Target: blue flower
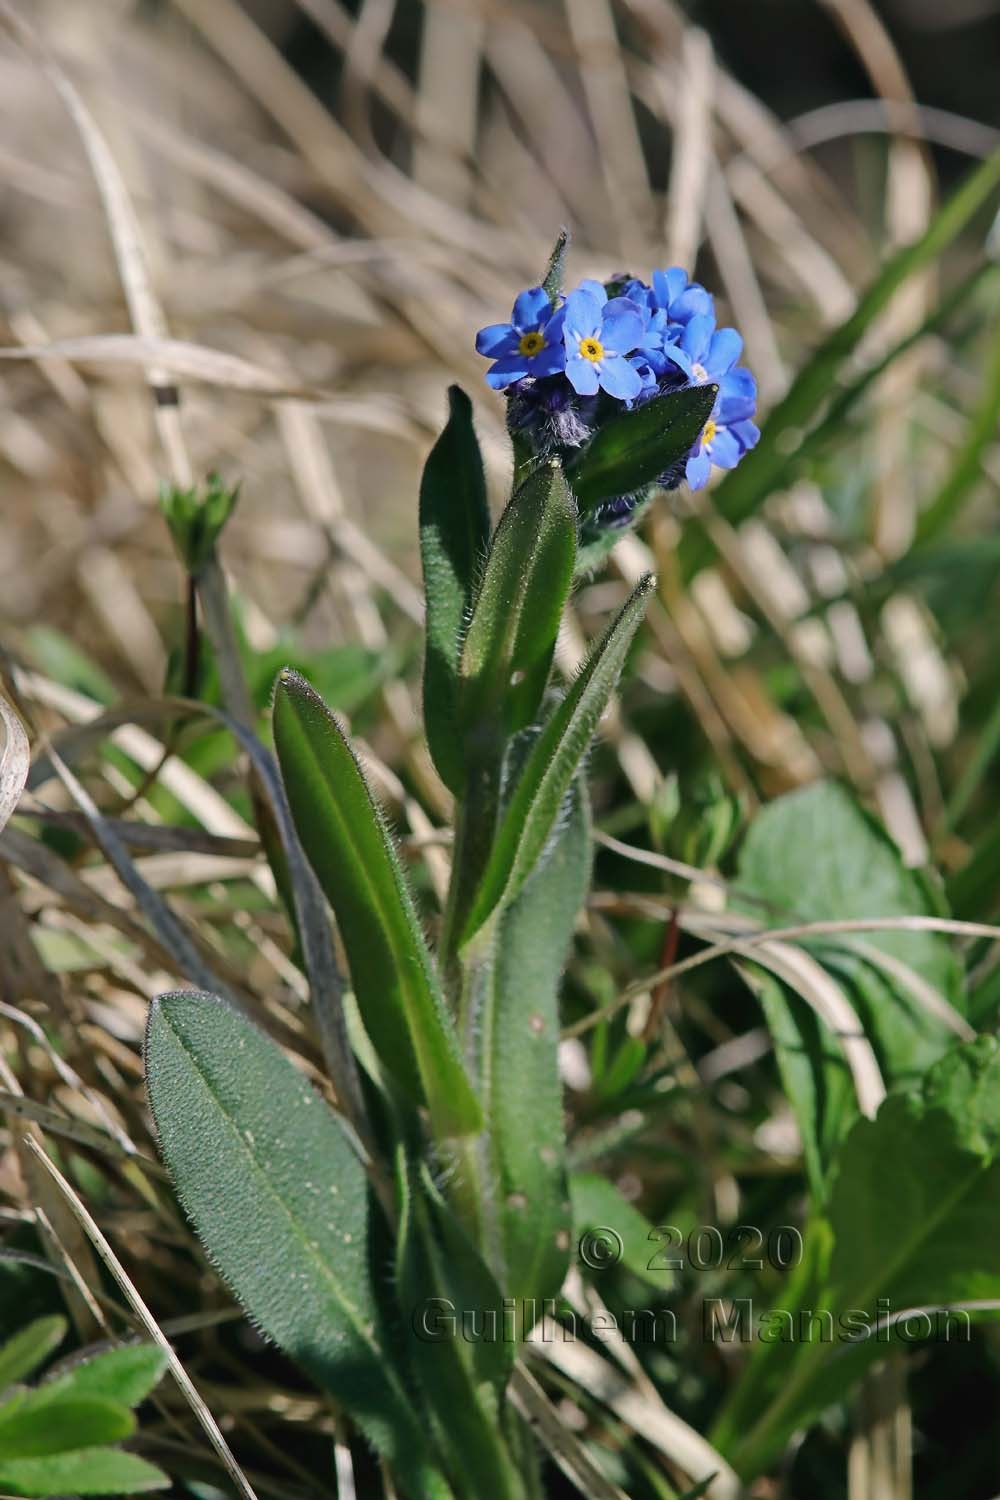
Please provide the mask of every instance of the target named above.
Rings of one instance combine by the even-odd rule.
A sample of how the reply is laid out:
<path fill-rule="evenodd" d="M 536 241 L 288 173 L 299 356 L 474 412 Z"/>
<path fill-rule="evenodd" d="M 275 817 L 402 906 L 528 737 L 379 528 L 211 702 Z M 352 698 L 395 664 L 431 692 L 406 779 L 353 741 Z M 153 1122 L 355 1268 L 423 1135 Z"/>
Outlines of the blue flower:
<path fill-rule="evenodd" d="M 727 469 L 735 468 L 745 453 L 756 445 L 760 435 L 759 430 L 752 420 L 746 419 L 727 423 L 722 421 L 718 404 L 703 430 L 698 442 L 688 456 L 685 467 L 685 476 L 692 491 L 703 488 L 708 481 L 713 465 Z"/>
<path fill-rule="evenodd" d="M 687 273 L 682 267 L 673 267 L 666 270 L 653 271 L 649 306 L 665 312 L 670 323 L 685 325 L 695 316 L 709 316 L 714 318 L 714 305 L 712 295 L 700 284 L 689 281 Z"/>
<path fill-rule="evenodd" d="M 479 331 L 476 340 L 476 352 L 495 361 L 486 374 L 486 381 L 493 389 L 502 389 L 519 379 L 555 375 L 565 367 L 565 352 L 562 341 L 563 309 L 553 310 L 548 295 L 540 286 L 523 292 L 516 298 L 510 323 L 490 325 Z"/>
<path fill-rule="evenodd" d="M 566 376 L 579 395 L 594 395 L 600 388 L 616 399 L 630 402 L 640 395 L 643 387 L 642 378 L 626 357 L 640 345 L 645 330 L 642 310 L 627 298 L 617 297 L 609 302 L 604 288 L 595 282 L 587 282 L 568 296 L 564 310 L 563 334 L 566 352 Z"/>
<path fill-rule="evenodd" d="M 678 381 L 682 375 L 690 381 L 694 378 L 691 361 L 677 340 L 682 331 L 679 326 L 670 324 L 665 310 L 657 309 L 649 313 L 639 352 L 651 368 L 657 378 L 669 376 Z"/>
<path fill-rule="evenodd" d="M 680 346 L 691 362 L 691 379 L 694 384 L 718 384 L 719 392 L 712 413 L 686 463 L 686 477 L 691 489 L 701 489 L 707 482 L 713 465 L 728 469 L 734 468 L 746 452 L 756 444 L 760 432 L 752 420 L 756 406 L 757 391 L 754 377 L 748 369 L 736 366 L 743 349 L 743 339 L 734 328 L 715 328 L 714 316 L 698 313 L 692 316 L 680 334 Z"/>

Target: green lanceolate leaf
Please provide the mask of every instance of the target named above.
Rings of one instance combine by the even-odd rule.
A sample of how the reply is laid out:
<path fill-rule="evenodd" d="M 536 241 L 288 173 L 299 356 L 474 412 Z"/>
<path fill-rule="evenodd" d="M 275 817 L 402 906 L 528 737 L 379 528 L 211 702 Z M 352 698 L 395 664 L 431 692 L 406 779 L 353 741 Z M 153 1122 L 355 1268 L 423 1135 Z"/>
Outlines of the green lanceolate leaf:
<path fill-rule="evenodd" d="M 853 313 L 825 339 L 804 367 L 790 390 L 769 415 L 758 444 L 725 479 L 715 493 L 715 504 L 726 519 L 735 525 L 749 517 L 782 482 L 790 457 L 808 424 L 812 422 L 828 394 L 834 394 L 838 375 L 865 335 L 904 283 L 934 261 L 989 199 L 1000 181 L 1000 150 L 975 169 L 958 191 L 941 207 L 922 237 L 893 256 L 860 299 Z M 690 534 L 680 548 L 685 576 L 689 577 L 712 560 L 713 547 L 707 536 Z"/>
<path fill-rule="evenodd" d="M 7 1462 L 0 1460 L 0 1490 L 20 1496 L 35 1497 L 69 1494 L 76 1496 L 131 1494 L 169 1488 L 171 1481 L 163 1472 L 135 1454 L 105 1447 L 94 1447 L 83 1450 L 38 1458 Z"/>
<path fill-rule="evenodd" d="M 560 984 L 576 917 L 589 886 L 592 851 L 585 789 L 577 782 L 570 790 L 557 833 L 545 857 L 499 922 L 494 965 L 489 1068 L 484 1094 L 497 1168 L 505 1287 L 520 1308 L 525 1301 L 556 1296 L 568 1264 L 571 1221 L 566 1176 L 562 1094 L 558 1065 Z M 533 1321 L 529 1305 L 524 1320 Z"/>
<path fill-rule="evenodd" d="M 545 721 L 521 771 L 500 821 L 470 916 L 465 925 L 463 939 L 467 943 L 501 904 L 506 905 L 519 893 L 537 863 L 555 827 L 563 801 L 611 697 L 656 581 L 646 574 L 567 692 Z"/>
<path fill-rule="evenodd" d="M 397 1166 L 397 1191 L 399 1207 L 396 1282 L 405 1326 L 409 1332 L 408 1350 L 431 1421 L 437 1446 L 444 1456 L 446 1468 L 462 1495 L 475 1495 L 486 1500 L 520 1500 L 521 1494 L 498 1426 L 496 1395 L 480 1382 L 474 1355 L 477 1341 L 488 1336 L 487 1321 L 492 1314 L 497 1320 L 497 1338 L 504 1337 L 496 1306 L 501 1300 L 495 1282 L 484 1306 L 481 1293 L 467 1300 L 453 1278 L 449 1255 L 438 1238 L 422 1182 L 401 1156 Z"/>
<path fill-rule="evenodd" d="M 135 1407 L 148 1396 L 160 1379 L 166 1367 L 166 1354 L 153 1344 L 137 1344 L 107 1351 L 77 1365 L 46 1389 L 54 1389 L 79 1395 L 97 1396 L 118 1402 L 127 1407 Z"/>
<path fill-rule="evenodd" d="M 475 584 L 491 531 L 482 461 L 472 421 L 471 401 L 457 385 L 449 389 L 450 416 L 426 463 L 421 484 L 419 508 L 421 553 L 426 600 L 426 640 L 423 689 L 425 732 L 436 769 L 450 789 L 460 794 L 463 781 L 461 746 L 457 736 L 457 676 L 462 637 L 470 609 Z"/>
<path fill-rule="evenodd" d="M 145 1052 L 149 1099 L 163 1155 L 182 1203 L 214 1265 L 256 1325 L 344 1405 L 375 1445 L 407 1475 L 419 1474 L 425 1450 L 417 1418 L 384 1352 L 368 1260 L 369 1202 L 365 1173 L 336 1116 L 273 1041 L 214 996 L 179 991 L 159 997 L 151 1008 Z"/>
<path fill-rule="evenodd" d="M 458 1307 L 474 1311 L 471 1328 L 481 1327 L 485 1337 L 468 1341 L 468 1362 L 476 1384 L 489 1384 L 501 1396 L 511 1371 L 517 1352 L 514 1321 L 510 1314 L 509 1298 L 505 1299 L 497 1279 L 443 1194 L 425 1163 L 414 1176 L 424 1210 L 424 1223 L 433 1243 L 438 1288 Z"/>
<path fill-rule="evenodd" d="M 909 1348 L 912 1336 L 901 1336 L 898 1315 L 911 1310 L 1000 1300 L 1000 1042 L 991 1036 L 954 1048 L 928 1071 L 918 1091 L 889 1095 L 874 1120 L 858 1119 L 838 1154 L 826 1225 L 816 1239 L 825 1248 L 802 1287 L 781 1302 L 792 1309 L 794 1336 L 757 1348 L 722 1422 L 722 1435 L 736 1467 L 746 1478 L 770 1464 L 793 1430 L 806 1424 L 849 1390 L 865 1368 L 894 1348 Z M 936 1326 L 959 1340 L 965 1319 L 945 1311 L 921 1324 L 927 1337 Z M 818 1333 L 828 1316 L 833 1334 Z M 812 1336 L 802 1332 L 807 1314 Z"/>
<path fill-rule="evenodd" d="M 9 1386 L 29 1375 L 43 1363 L 59 1346 L 68 1331 L 66 1320 L 58 1316 L 49 1316 L 36 1319 L 15 1334 L 0 1347 L 0 1394 Z"/>
<path fill-rule="evenodd" d="M 719 389 L 716 385 L 703 385 L 661 395 L 604 424 L 566 473 L 583 515 L 609 497 L 643 489 L 684 458 L 698 438 L 712 410 Z"/>
<path fill-rule="evenodd" d="M 539 708 L 548 679 L 559 626 L 573 576 L 576 541 L 576 511 L 558 464 L 541 467 L 517 490 L 496 527 L 462 652 L 460 667 L 460 718 L 467 744 L 467 759 L 476 764 L 487 753 L 497 754 L 503 739 L 530 724 Z"/>
<path fill-rule="evenodd" d="M 573 1240 L 581 1266 L 600 1274 L 619 1264 L 661 1292 L 669 1289 L 674 1281 L 673 1273 L 667 1262 L 669 1254 L 657 1232 L 642 1213 L 604 1176 L 594 1173 L 573 1173 L 570 1182 L 573 1217 Z"/>
<path fill-rule="evenodd" d="M 274 716 L 275 743 L 291 809 L 303 845 L 338 920 L 360 1013 L 385 1068 L 415 1102 L 426 1104 L 438 1130 L 451 1135 L 477 1130 L 481 1121 L 480 1110 L 463 1067 L 413 901 L 383 815 L 338 724 L 308 684 L 295 673 L 284 672 L 278 680 Z"/>
<path fill-rule="evenodd" d="M 126 1407 L 99 1397 L 68 1394 L 43 1386 L 37 1389 L 18 1393 L 0 1409 L 0 1465 L 11 1459 L 32 1458 L 92 1445 L 116 1442 L 132 1435 L 135 1430 L 135 1419 Z"/>

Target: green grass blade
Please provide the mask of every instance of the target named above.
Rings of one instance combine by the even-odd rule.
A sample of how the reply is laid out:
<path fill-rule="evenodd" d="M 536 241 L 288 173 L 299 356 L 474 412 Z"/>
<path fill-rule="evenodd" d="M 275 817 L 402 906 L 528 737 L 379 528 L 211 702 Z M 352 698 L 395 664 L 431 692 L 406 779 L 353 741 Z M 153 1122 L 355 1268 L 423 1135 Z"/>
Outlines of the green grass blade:
<path fill-rule="evenodd" d="M 571 687 L 544 724 L 530 752 L 500 822 L 473 906 L 464 928 L 463 941 L 467 944 L 499 906 L 509 904 L 523 887 L 553 832 L 564 798 L 614 690 L 633 637 L 641 621 L 656 580 L 648 574 L 639 583 L 620 614 L 592 654 Z"/>
<path fill-rule="evenodd" d="M 1000 421 L 1000 331 L 994 337 L 986 368 L 983 373 L 981 397 L 970 421 L 967 433 L 949 472 L 942 485 L 918 518 L 915 541 L 917 547 L 930 543 L 949 527 L 982 478 L 982 458 L 994 441 Z"/>
<path fill-rule="evenodd" d="M 892 257 L 860 299 L 853 313 L 826 338 L 807 363 L 788 393 L 769 415 L 758 444 L 725 479 L 714 494 L 717 508 L 730 524 L 737 524 L 749 517 L 784 480 L 787 463 L 824 399 L 833 390 L 839 371 L 902 285 L 932 262 L 946 249 L 1000 184 L 1000 150 L 975 169 L 956 193 L 944 204 L 921 237 Z M 681 560 L 685 577 L 690 577 L 711 561 L 714 547 L 704 534 L 691 534 L 681 544 Z"/>
<path fill-rule="evenodd" d="M 458 666 L 462 637 L 479 568 L 490 537 L 490 522 L 482 460 L 472 420 L 471 401 L 457 385 L 448 391 L 450 414 L 446 425 L 428 457 L 421 483 L 419 507 L 420 543 L 426 599 L 426 640 L 423 687 L 425 730 L 432 759 L 444 782 L 458 794 L 463 782 L 461 748 L 456 733 L 456 701 Z"/>
<path fill-rule="evenodd" d="M 358 1005 L 373 1044 L 387 1069 L 415 1102 L 426 1104 L 439 1132 L 456 1135 L 478 1129 L 482 1116 L 462 1064 L 414 904 L 383 815 L 337 722 L 304 679 L 288 671 L 279 677 L 274 712 L 275 743 L 293 817 L 307 855 L 335 912 L 347 954 Z"/>

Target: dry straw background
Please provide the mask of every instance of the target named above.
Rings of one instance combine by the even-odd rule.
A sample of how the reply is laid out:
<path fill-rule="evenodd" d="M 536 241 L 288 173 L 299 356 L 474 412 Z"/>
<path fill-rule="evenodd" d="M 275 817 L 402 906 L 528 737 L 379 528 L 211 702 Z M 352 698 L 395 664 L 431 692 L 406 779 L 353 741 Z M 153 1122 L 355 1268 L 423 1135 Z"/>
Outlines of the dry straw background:
<path fill-rule="evenodd" d="M 914 239 L 938 196 L 928 140 L 969 158 L 988 154 L 997 131 L 915 105 L 894 45 L 868 0 L 822 0 L 871 82 L 874 98 L 824 108 L 784 125 L 716 59 L 711 40 L 670 0 L 365 0 L 354 17 L 339 0 L 35 0 L 0 0 L 0 667 L 35 743 L 30 799 L 79 829 L 81 797 L 133 816 L 125 863 L 178 914 L 202 958 L 308 1066 L 319 1058 L 254 834 L 211 781 L 163 751 L 164 719 L 128 705 L 159 693 L 180 625 L 184 583 L 155 501 L 162 478 L 185 485 L 215 469 L 244 487 L 223 548 L 251 643 L 265 650 L 293 623 L 312 644 L 359 643 L 405 666 L 387 677 L 367 754 L 401 830 L 440 886 L 448 857 L 433 835 L 446 803 L 418 744 L 415 490 L 452 379 L 472 393 L 497 500 L 508 477 L 500 401 L 485 388 L 473 336 L 538 279 L 560 224 L 573 226 L 572 276 L 695 262 L 744 336 L 766 407 L 782 394 L 807 349 L 846 316 L 886 247 Z M 642 537 L 621 544 L 608 575 L 586 587 L 560 649 L 564 671 L 653 553 L 662 579 L 636 672 L 646 694 L 683 702 L 732 787 L 752 801 L 832 771 L 872 798 L 910 861 L 920 861 L 943 814 L 937 762 L 957 746 L 963 674 L 918 597 L 899 587 L 863 621 L 849 587 L 875 584 L 911 540 L 919 501 L 962 437 L 972 377 L 931 340 L 880 380 L 865 412 L 877 456 L 865 533 L 845 549 L 821 491 L 807 482 L 773 498 L 767 516 L 734 531 L 702 497 L 699 516 L 723 561 L 685 591 L 671 562 L 685 509 L 661 506 Z M 139 1049 L 147 998 L 184 976 L 130 883 L 98 859 L 67 866 L 16 828 L 0 840 L 0 1028 L 13 1068 L 0 1057 L 0 1104 L 15 1122 L 0 1144 L 0 1217 L 13 1229 L 34 1213 L 86 1337 L 107 1327 L 93 1245 L 22 1139 L 24 1117 L 79 1145 L 116 1188 L 102 1225 L 173 1335 L 195 1326 L 220 1363 L 212 1326 L 230 1315 L 214 1283 L 192 1279 L 186 1236 L 152 1163 Z M 324 1404 L 287 1390 L 225 1388 L 230 1428 L 303 1493 L 316 1488 L 279 1434 L 287 1420 L 335 1430 Z M 825 171 L 828 144 L 875 136 L 889 142 L 882 223 L 873 224 L 847 178 Z M 36 631 L 40 621 L 73 640 L 114 682 L 125 706 L 112 720 L 86 692 L 59 679 Z M 195 831 L 165 828 L 99 745 L 107 734 L 198 819 Z M 637 800 L 649 798 L 658 773 L 650 748 L 616 718 L 605 729 Z M 937 292 L 927 275 L 892 304 L 867 353 L 884 349 L 925 314 Z M 803 723 L 775 703 L 767 674 L 776 654 L 799 667 L 811 710 Z M 421 9 L 423 34 L 412 74 L 385 51 L 402 13 Z M 192 1441 L 186 1410 L 169 1395 L 165 1444 Z M 243 911 L 232 882 L 252 880 L 262 894 L 260 911 Z M 57 779 L 52 745 L 87 783 Z M 292 61 L 284 54 L 305 14 L 311 27 Z M 964 848 L 943 839 L 937 853 L 960 864 Z M 1000 453 L 986 451 L 986 479 L 1000 478 Z M 934 447 L 909 440 L 913 413 Z"/>

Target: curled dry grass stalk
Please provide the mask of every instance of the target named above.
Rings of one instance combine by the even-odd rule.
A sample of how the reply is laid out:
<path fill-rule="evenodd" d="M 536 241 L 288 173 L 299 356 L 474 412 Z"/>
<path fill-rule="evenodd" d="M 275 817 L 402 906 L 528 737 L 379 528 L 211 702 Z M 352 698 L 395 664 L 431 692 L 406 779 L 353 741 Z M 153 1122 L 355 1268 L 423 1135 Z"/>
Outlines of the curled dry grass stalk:
<path fill-rule="evenodd" d="M 4 0 L 0 8 L 0 165 L 6 225 L 0 259 L 0 628 L 0 830 L 29 786 L 0 843 L 0 1051 L 4 1055 L 0 1183 L 13 1263 L 32 1222 L 82 1334 L 190 1319 L 173 1343 L 227 1429 L 224 1437 L 173 1355 L 186 1407 L 168 1390 L 145 1441 L 165 1457 L 183 1443 L 210 1477 L 220 1459 L 245 1495 L 319 1492 L 281 1435 L 287 1423 L 336 1442 L 339 1492 L 352 1493 L 352 1461 L 338 1415 L 283 1379 L 249 1379 L 213 1321 L 221 1297 L 155 1166 L 139 1056 L 147 1000 L 180 981 L 228 993 L 321 1081 L 324 1045 L 252 821 L 244 771 L 257 707 L 225 705 L 243 727 L 241 756 L 219 755 L 164 673 L 183 630 L 182 579 L 156 504 L 159 484 L 218 471 L 242 480 L 243 496 L 224 543 L 249 659 L 340 646 L 363 669 L 361 690 L 347 696 L 410 859 L 440 898 L 449 862 L 434 833 L 448 804 L 418 737 L 414 495 L 448 379 L 471 389 L 494 493 L 506 477 L 501 412 L 481 381 L 471 334 L 536 278 L 560 221 L 573 223 L 576 272 L 645 271 L 670 256 L 712 264 L 771 402 L 823 333 L 841 322 L 878 266 L 858 196 L 813 147 L 859 131 L 889 133 L 887 216 L 873 237 L 906 243 L 926 228 L 935 188 L 926 138 L 977 156 L 994 144 L 987 131 L 915 106 L 895 53 L 868 3 L 828 0 L 880 95 L 784 125 L 732 75 L 672 0 L 569 0 L 560 5 L 426 4 L 422 46 L 407 70 L 386 46 L 396 6 L 311 0 L 246 9 L 235 0 L 174 0 L 155 7 Z M 880 379 L 853 438 L 867 465 L 876 449 L 877 507 L 854 525 L 842 476 L 828 493 L 807 470 L 738 527 L 707 501 L 690 514 L 659 512 L 644 535 L 619 547 L 610 577 L 583 589 L 559 659 L 568 675 L 598 627 L 654 559 L 662 582 L 627 690 L 639 718 L 667 700 L 694 763 L 706 747 L 747 806 L 828 772 L 852 781 L 914 864 L 933 841 L 958 878 L 975 853 L 969 828 L 949 823 L 942 784 L 962 745 L 960 708 L 968 663 L 904 570 L 929 462 L 945 494 L 952 452 L 964 459 L 962 504 L 1000 464 L 985 411 L 974 449 L 928 363 L 963 387 L 953 348 L 934 336 Z M 607 923 L 628 908 L 627 884 L 596 891 L 581 937 L 583 952 L 609 958 L 619 993 L 570 1029 L 576 1035 L 712 959 L 757 955 L 842 1031 L 863 1112 L 881 1097 L 879 1066 L 847 1000 L 799 943 L 821 935 L 875 933 L 878 922 L 731 924 L 709 904 L 682 911 L 679 925 L 708 946 L 655 967 L 626 959 Z M 613 855 L 656 789 L 664 746 L 612 714 L 601 760 Z M 609 1419 L 647 1435 L 682 1473 L 689 1431 L 610 1366 L 601 1392 L 568 1355 L 563 1367 L 595 1432 Z M 563 1469 L 584 1489 L 593 1466 L 526 1370 L 515 1393 Z M 885 309 L 855 376 L 926 317 L 936 296 L 929 270 Z M 712 566 L 685 577 L 676 544 L 688 526 L 711 540 Z M 999 936 L 989 921 L 913 920 L 965 942 Z M 702 897 L 720 884 L 709 871 L 667 860 L 660 872 L 695 878 Z M 84 1186 L 93 1217 L 50 1161 L 38 1168 L 41 1141 Z M 124 1300 L 109 1296 L 86 1236 L 113 1270 Z M 916 977 L 925 1008 L 948 1002 Z M 305 35 L 308 82 L 291 60 Z"/>

